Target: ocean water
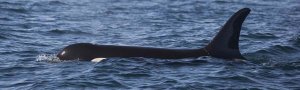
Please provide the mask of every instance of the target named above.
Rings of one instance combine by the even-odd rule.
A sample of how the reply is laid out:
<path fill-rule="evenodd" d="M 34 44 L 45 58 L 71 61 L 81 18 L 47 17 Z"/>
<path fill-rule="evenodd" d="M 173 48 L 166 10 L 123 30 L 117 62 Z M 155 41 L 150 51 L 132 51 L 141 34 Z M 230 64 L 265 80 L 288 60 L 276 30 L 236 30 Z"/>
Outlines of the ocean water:
<path fill-rule="evenodd" d="M 209 0 L 211 1 L 203 0 L 0 0 L 0 90 L 44 89 L 48 90 L 59 89 L 97 89 L 101 90 L 118 89 L 158 89 L 183 90 L 190 89 L 194 90 L 217 89 L 251 89 L 296 90 L 300 88 L 300 0 Z M 245 62 L 236 62 L 210 57 L 206 57 L 179 59 L 128 58 L 109 58 L 98 63 L 81 61 L 62 61 L 56 60 L 54 56 L 64 47 L 76 43 L 91 43 L 109 45 L 122 45 L 156 47 L 167 48 L 201 48 L 208 44 L 216 34 L 220 28 L 234 12 L 245 7 L 251 8 L 252 11 L 243 25 L 240 40 L 240 48 L 242 53 L 248 60 Z"/>

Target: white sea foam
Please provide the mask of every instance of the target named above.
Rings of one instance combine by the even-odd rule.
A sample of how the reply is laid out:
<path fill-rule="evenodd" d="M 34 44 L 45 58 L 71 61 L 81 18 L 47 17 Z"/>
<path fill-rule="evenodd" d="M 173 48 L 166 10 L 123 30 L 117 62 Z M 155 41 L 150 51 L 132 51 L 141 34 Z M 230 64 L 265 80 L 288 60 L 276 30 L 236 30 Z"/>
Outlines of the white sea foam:
<path fill-rule="evenodd" d="M 41 54 L 36 57 L 36 61 L 40 61 L 53 62 L 59 62 L 63 61 L 61 60 L 54 54 Z"/>

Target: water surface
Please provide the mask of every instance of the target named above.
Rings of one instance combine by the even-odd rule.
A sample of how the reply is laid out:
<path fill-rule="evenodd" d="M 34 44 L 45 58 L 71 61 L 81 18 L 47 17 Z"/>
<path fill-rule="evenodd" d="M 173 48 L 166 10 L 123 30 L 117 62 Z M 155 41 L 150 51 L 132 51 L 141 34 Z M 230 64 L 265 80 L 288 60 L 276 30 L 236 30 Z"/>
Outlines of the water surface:
<path fill-rule="evenodd" d="M 300 89 L 300 36 L 299 32 L 300 16 L 300 4 L 299 0 L 286 0 L 282 1 L 276 0 L 212 0 L 210 1 L 200 0 L 110 0 L 0 0 L 0 88 L 9 90 L 16 89 L 115 89 L 197 89 L 272 89 L 279 90 Z M 242 54 L 248 59 L 245 63 L 229 61 L 210 57 L 206 57 L 178 59 L 124 58 L 109 58 L 104 61 L 98 63 L 77 61 L 51 61 L 51 55 L 54 55 L 64 47 L 71 44 L 78 43 L 90 43 L 110 45 L 123 45 L 157 47 L 168 48 L 200 48 L 208 44 L 219 29 L 234 12 L 245 7 L 251 8 L 252 11 L 243 24 L 240 41 L 240 46 Z"/>

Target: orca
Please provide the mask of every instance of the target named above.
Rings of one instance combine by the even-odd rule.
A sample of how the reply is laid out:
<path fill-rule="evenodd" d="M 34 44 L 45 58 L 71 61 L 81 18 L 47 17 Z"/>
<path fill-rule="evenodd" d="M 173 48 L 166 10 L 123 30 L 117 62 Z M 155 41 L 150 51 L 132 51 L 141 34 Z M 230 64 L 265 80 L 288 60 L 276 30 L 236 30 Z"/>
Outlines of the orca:
<path fill-rule="evenodd" d="M 209 56 L 230 60 L 239 59 L 246 60 L 241 54 L 239 48 L 239 38 L 242 24 L 251 10 L 248 8 L 243 8 L 238 11 L 233 15 L 231 17 L 222 27 L 219 32 L 208 45 L 202 48 L 194 49 L 177 49 L 159 48 L 149 47 L 127 46 L 105 45 L 99 45 L 88 43 L 79 43 L 70 45 L 66 47 L 56 55 L 61 60 L 91 60 L 99 58 L 103 58 L 118 57 L 122 58 L 135 57 L 153 58 L 170 59 L 177 59 L 195 57 L 205 56 Z"/>

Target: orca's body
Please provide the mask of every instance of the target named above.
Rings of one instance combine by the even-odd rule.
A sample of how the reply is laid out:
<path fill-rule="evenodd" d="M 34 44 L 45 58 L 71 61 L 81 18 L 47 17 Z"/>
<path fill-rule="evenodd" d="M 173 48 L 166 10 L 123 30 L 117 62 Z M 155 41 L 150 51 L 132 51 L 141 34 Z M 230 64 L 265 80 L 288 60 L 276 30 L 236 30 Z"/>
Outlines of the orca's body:
<path fill-rule="evenodd" d="M 157 48 L 145 47 L 125 46 L 103 45 L 98 45 L 87 43 L 83 43 L 73 44 L 66 47 L 57 55 L 61 60 L 91 60 L 97 58 L 121 57 L 139 57 L 152 58 L 173 59 L 186 58 L 191 57 L 210 56 L 219 58 L 230 59 L 245 59 L 241 54 L 238 46 L 241 27 L 243 22 L 247 16 L 250 12 L 250 8 L 244 8 L 235 13 L 226 23 L 221 29 L 220 31 L 214 38 L 206 47 L 199 49 L 173 49 Z"/>

